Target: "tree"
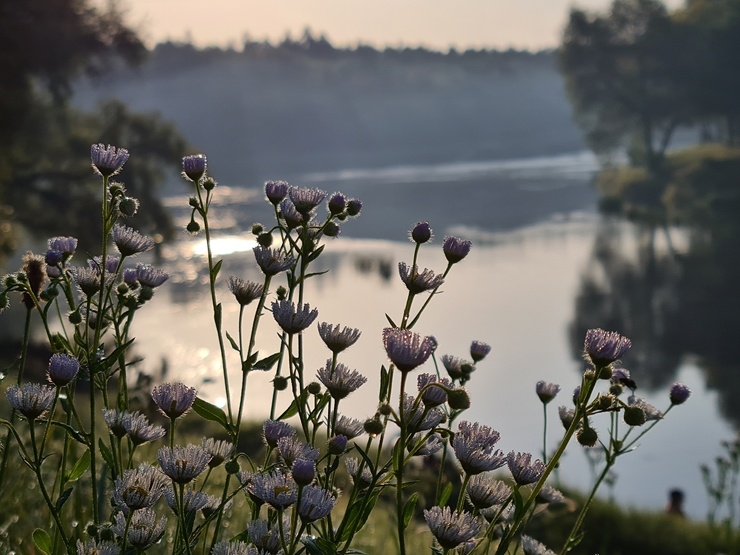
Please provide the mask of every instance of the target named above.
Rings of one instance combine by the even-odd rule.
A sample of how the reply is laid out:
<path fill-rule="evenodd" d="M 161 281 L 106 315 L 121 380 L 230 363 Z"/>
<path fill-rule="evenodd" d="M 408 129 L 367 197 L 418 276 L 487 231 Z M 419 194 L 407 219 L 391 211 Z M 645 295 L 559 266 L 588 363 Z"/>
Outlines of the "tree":
<path fill-rule="evenodd" d="M 658 0 L 615 0 L 608 15 L 596 16 L 577 9 L 571 12 L 559 53 L 559 61 L 574 108 L 576 120 L 585 131 L 588 144 L 598 153 L 607 153 L 616 148 L 629 145 L 633 162 L 655 170 L 659 167 L 676 127 L 688 117 L 685 89 L 680 86 L 683 78 L 680 62 L 683 49 L 680 35 L 664 6 Z"/>
<path fill-rule="evenodd" d="M 186 143 L 173 127 L 155 116 L 134 114 L 118 103 L 109 104 L 93 114 L 83 114 L 71 108 L 69 102 L 74 80 L 84 75 L 98 76 L 122 63 L 135 64 L 145 59 L 147 51 L 135 31 L 124 24 L 114 3 L 103 10 L 92 7 L 88 0 L 4 0 L 0 5 L 0 72 L 0 147 L 0 209 L 33 231 L 48 233 L 87 233 L 96 231 L 85 227 L 98 218 L 80 217 L 93 208 L 100 193 L 91 197 L 84 184 L 89 181 L 89 149 L 92 142 L 107 142 L 131 148 L 144 144 L 129 172 L 136 178 L 128 184 L 129 191 L 147 198 L 146 211 L 136 220 L 137 224 L 164 233 L 169 228 L 167 214 L 154 199 L 153 191 L 162 179 L 161 169 L 164 164 L 177 163 Z M 3 229 L 6 242 L 10 235 Z"/>

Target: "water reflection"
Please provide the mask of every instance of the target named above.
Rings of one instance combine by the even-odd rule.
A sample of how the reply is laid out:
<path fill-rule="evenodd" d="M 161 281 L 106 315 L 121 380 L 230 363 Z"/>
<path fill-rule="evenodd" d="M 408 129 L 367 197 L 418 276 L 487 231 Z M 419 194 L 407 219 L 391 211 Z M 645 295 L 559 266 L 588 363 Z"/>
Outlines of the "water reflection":
<path fill-rule="evenodd" d="M 639 339 L 624 361 L 641 387 L 650 390 L 667 387 L 674 380 L 683 361 L 692 361 L 702 370 L 708 387 L 718 390 L 721 413 L 736 425 L 740 425 L 740 405 L 735 402 L 740 391 L 740 376 L 735 348 L 740 327 L 740 260 L 735 254 L 740 250 L 740 226 L 730 221 L 716 222 L 713 226 L 672 229 L 641 223 L 631 225 L 614 221 L 605 221 L 596 234 L 591 255 L 582 277 L 580 288 L 575 300 L 575 314 L 570 333 L 576 356 L 577 340 L 588 328 L 597 326 L 618 330 L 630 337 Z"/>

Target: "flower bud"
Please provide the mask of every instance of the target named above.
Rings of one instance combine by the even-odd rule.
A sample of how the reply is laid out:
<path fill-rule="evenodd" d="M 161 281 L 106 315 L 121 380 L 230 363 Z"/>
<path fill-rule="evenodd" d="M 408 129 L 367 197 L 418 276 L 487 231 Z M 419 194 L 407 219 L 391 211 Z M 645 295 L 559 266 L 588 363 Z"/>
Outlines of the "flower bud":
<path fill-rule="evenodd" d="M 312 394 L 313 395 L 319 395 L 321 392 L 321 386 L 317 381 L 316 383 L 315 381 L 308 384 L 307 389 L 308 393 Z"/>
<path fill-rule="evenodd" d="M 642 426 L 646 420 L 646 416 L 644 411 L 640 407 L 632 406 L 625 408 L 623 417 L 626 424 L 630 426 Z"/>
<path fill-rule="evenodd" d="M 380 405 L 380 406 L 378 410 L 379 414 L 383 416 L 389 416 L 392 412 L 392 407 L 388 404 L 387 403 Z"/>
<path fill-rule="evenodd" d="M 371 436 L 376 436 L 382 433 L 384 429 L 383 423 L 379 419 L 371 418 L 366 420 L 363 426 L 366 433 Z"/>
<path fill-rule="evenodd" d="M 607 380 L 612 378 L 612 370 L 611 366 L 605 366 L 600 368 L 599 375 L 599 379 Z"/>
<path fill-rule="evenodd" d="M 328 202 L 328 206 L 329 212 L 333 215 L 337 215 L 341 213 L 345 210 L 346 203 L 346 199 L 343 194 L 339 193 L 334 193 L 331 197 Z"/>
<path fill-rule="evenodd" d="M 348 441 L 347 437 L 343 435 L 337 435 L 330 439 L 328 443 L 328 452 L 333 455 L 339 455 L 343 453 L 346 448 Z"/>
<path fill-rule="evenodd" d="M 258 236 L 264 232 L 264 228 L 263 224 L 259 223 L 254 223 L 251 228 L 251 233 L 254 235 Z"/>
<path fill-rule="evenodd" d="M 269 248 L 273 242 L 273 238 L 272 234 L 268 232 L 265 232 L 258 235 L 257 241 L 260 246 L 264 248 Z"/>
<path fill-rule="evenodd" d="M 186 229 L 189 233 L 193 234 L 197 234 L 200 230 L 200 226 L 194 219 L 190 219 L 192 220 L 187 224 Z"/>
<path fill-rule="evenodd" d="M 137 199 L 129 197 L 123 197 L 120 201 L 118 206 L 119 210 L 123 216 L 128 217 L 134 216 L 138 212 L 139 206 L 139 202 Z"/>
<path fill-rule="evenodd" d="M 422 221 L 417 223 L 414 227 L 411 232 L 411 238 L 414 242 L 418 244 L 422 244 L 428 242 L 432 237 L 432 230 L 428 222 Z"/>
<path fill-rule="evenodd" d="M 217 185 L 217 182 L 211 177 L 207 177 L 203 182 L 203 186 L 204 190 L 208 191 L 212 191 Z"/>
<path fill-rule="evenodd" d="M 70 323 L 74 325 L 80 324 L 82 321 L 82 317 L 79 311 L 80 310 L 76 310 L 72 312 L 71 312 L 68 317 Z"/>
<path fill-rule="evenodd" d="M 362 202 L 357 199 L 350 199 L 347 203 L 346 209 L 349 216 L 356 216 L 360 213 L 362 206 Z"/>
<path fill-rule="evenodd" d="M 287 289 L 283 286 L 279 286 L 276 291 L 277 296 L 279 301 L 280 300 L 284 300 L 286 298 L 287 294 Z"/>
<path fill-rule="evenodd" d="M 471 404 L 470 398 L 468 392 L 463 388 L 459 388 L 448 392 L 448 404 L 452 410 L 464 410 L 469 408 Z"/>
<path fill-rule="evenodd" d="M 328 237 L 336 237 L 340 235 L 341 229 L 337 223 L 333 222 L 328 222 L 324 228 L 324 235 Z"/>
<path fill-rule="evenodd" d="M 287 389 L 288 385 L 288 379 L 283 376 L 276 376 L 273 380 L 273 385 L 275 390 L 280 391 Z"/>
<path fill-rule="evenodd" d="M 584 446 L 591 447 L 595 445 L 598 440 L 598 434 L 593 428 L 589 427 L 585 427 L 580 429 L 577 433 L 577 439 L 580 444 Z"/>

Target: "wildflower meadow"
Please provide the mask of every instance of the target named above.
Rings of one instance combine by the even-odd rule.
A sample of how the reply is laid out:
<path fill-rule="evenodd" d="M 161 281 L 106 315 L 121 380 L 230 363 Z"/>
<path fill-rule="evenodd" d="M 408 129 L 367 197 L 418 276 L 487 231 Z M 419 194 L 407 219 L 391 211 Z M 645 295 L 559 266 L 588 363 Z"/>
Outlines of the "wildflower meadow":
<path fill-rule="evenodd" d="M 30 545 L 48 555 L 152 553 L 234 555 L 342 555 L 364 553 L 356 547 L 364 527 L 381 513 L 388 516 L 390 543 L 399 554 L 418 553 L 417 522 L 428 530 L 426 551 L 437 554 L 565 554 L 582 539 L 584 518 L 598 490 L 618 460 L 691 393 L 685 385 L 673 384 L 662 411 L 634 395 L 635 381 L 618 363 L 633 342 L 616 331 L 589 329 L 583 342 L 584 370 L 571 395 L 545 377 L 531 387 L 542 403 L 543 417 L 541 453 L 517 452 L 515 438 L 501 438 L 493 423 L 472 422 L 464 418 L 472 400 L 467 388 L 488 357 L 495 357 L 495 337 L 473 337 L 465 357 L 441 354 L 445 345 L 413 330 L 444 284 L 453 288 L 455 266 L 466 263 L 473 245 L 462 237 L 444 236 L 440 248 L 427 221 L 411 225 L 409 257 L 397 270 L 408 292 L 383 329 L 361 330 L 321 319 L 321 307 L 312 306 L 305 283 L 323 278 L 313 265 L 332 241 L 363 212 L 361 200 L 277 181 L 265 183 L 265 216 L 272 224 L 254 224 L 254 263 L 264 277 L 260 283 L 221 274 L 221 263 L 210 248 L 218 215 L 211 205 L 220 188 L 208 173 L 206 155 L 185 156 L 182 177 L 191 186 L 189 233 L 205 235 L 211 315 L 202 314 L 204 332 L 218 337 L 225 404 L 217 407 L 186 382 L 155 383 L 147 390 L 151 407 L 144 406 L 130 394 L 135 383 L 133 321 L 171 277 L 163 270 L 134 260 L 156 242 L 125 224 L 140 205 L 116 179 L 130 156 L 126 149 L 96 143 L 91 149 L 92 169 L 101 183 L 101 249 L 93 255 L 79 251 L 76 237 L 51 237 L 46 253 L 26 254 L 22 268 L 4 277 L 0 286 L 0 309 L 17 302 L 25 308 L 24 337 L 16 363 L 3 374 L 0 493 L 23 490 L 23 503 L 43 506 L 37 521 L 17 524 L 29 536 L 21 539 L 7 531 L 5 551 L 30 552 Z M 546 546 L 529 533 L 528 523 L 565 499 L 550 482 L 567 448 L 601 450 L 601 469 L 563 545 Z M 51 353 L 45 383 L 30 380 L 25 373 L 32 324 L 42 328 Z M 341 358 L 363 334 L 383 344 L 387 359 L 368 362 L 362 372 L 348 367 Z M 354 391 L 366 386 L 368 370 L 380 374 L 376 405 L 366 407 L 367 420 L 358 420 L 342 414 Z M 261 448 L 256 455 L 241 450 L 255 404 L 269 405 L 269 417 L 261 425 Z M 319 368 L 305 366 L 304 335 L 319 333 L 327 362 Z M 272 397 L 251 398 L 248 383 L 254 373 L 271 373 Z M 281 339 L 276 352 L 260 350 L 256 335 L 260 326 L 274 326 Z M 418 267 L 420 249 L 439 249 L 439 270 Z M 230 330 L 222 318 L 224 302 L 238 304 L 238 325 Z M 195 412 L 203 426 L 186 425 L 183 416 Z M 232 296 L 219 298 L 217 283 L 223 280 Z M 556 411 L 551 404 L 560 395 L 566 398 Z M 235 353 L 240 366 L 229 365 Z M 418 461 L 427 461 L 420 475 Z"/>

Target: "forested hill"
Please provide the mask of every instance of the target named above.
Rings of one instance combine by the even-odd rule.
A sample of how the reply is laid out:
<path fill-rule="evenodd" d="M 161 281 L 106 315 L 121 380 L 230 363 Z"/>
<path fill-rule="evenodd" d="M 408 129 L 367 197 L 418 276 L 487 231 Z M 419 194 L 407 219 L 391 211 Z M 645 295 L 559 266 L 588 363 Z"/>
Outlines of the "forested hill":
<path fill-rule="evenodd" d="M 333 169 L 529 157 L 576 151 L 584 148 L 580 132 L 571 120 L 571 112 L 553 52 L 486 51 L 442 52 L 408 48 L 378 50 L 365 46 L 337 50 L 328 41 L 307 35 L 300 41 L 287 40 L 278 45 L 246 41 L 242 49 L 199 49 L 187 44 L 164 43 L 157 46 L 144 66 L 107 74 L 102 81 L 78 83 L 75 104 L 89 109 L 101 98 L 119 98 L 139 111 L 158 111 L 176 124 L 196 149 L 208 153 L 210 165 L 221 180 L 231 183 Z"/>

